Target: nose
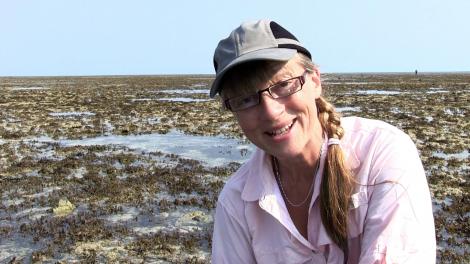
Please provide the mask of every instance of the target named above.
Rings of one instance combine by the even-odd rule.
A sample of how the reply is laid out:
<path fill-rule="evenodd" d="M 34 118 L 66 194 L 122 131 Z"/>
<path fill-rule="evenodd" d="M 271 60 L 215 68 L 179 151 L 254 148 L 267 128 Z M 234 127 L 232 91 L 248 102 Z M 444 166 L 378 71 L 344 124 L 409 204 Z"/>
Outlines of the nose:
<path fill-rule="evenodd" d="M 267 118 L 275 118 L 282 114 L 282 111 L 283 113 L 285 107 L 281 100 L 272 98 L 267 92 L 263 92 L 260 96 L 260 108 L 262 112 L 265 116 Z"/>

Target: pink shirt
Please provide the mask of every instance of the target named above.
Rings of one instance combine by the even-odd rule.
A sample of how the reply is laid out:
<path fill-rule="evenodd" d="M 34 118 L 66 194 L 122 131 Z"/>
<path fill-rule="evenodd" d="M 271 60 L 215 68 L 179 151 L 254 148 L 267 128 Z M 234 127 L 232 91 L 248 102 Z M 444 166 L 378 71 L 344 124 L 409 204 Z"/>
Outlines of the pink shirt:
<path fill-rule="evenodd" d="M 430 193 L 422 164 L 415 146 L 408 136 L 397 128 L 383 122 L 354 117 L 342 118 L 342 125 L 346 133 L 340 143 L 349 165 L 362 185 L 357 186 L 351 198 L 351 206 L 349 212 L 349 263 L 435 263 L 436 245 Z M 321 221 L 319 207 L 320 182 L 327 149 L 325 144 L 321 157 L 320 168 L 315 179 L 315 185 L 309 210 L 308 231 L 308 239 L 304 238 L 297 230 L 289 215 L 273 174 L 270 157 L 264 151 L 257 149 L 253 155 L 228 181 L 220 194 L 216 210 L 212 247 L 212 263 L 343 263 L 343 253 L 329 237 Z M 399 182 L 378 184 L 387 181 Z"/>

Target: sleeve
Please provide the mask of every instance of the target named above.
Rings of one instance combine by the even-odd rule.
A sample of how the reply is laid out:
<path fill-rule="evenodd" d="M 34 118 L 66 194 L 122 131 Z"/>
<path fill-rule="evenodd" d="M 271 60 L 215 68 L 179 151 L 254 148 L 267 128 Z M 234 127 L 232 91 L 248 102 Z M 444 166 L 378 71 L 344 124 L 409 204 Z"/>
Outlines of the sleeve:
<path fill-rule="evenodd" d="M 365 217 L 361 245 L 360 263 L 435 263 L 436 247 L 434 224 L 431 199 L 424 170 L 415 145 L 406 134 L 385 138 L 370 151 L 374 152 L 371 162 L 368 187 L 369 199 L 367 213 Z"/>
<path fill-rule="evenodd" d="M 249 231 L 245 221 L 241 217 L 237 218 L 234 212 L 236 210 L 230 210 L 230 206 L 225 205 L 219 201 L 217 205 L 214 222 L 214 230 L 212 240 L 212 263 L 216 264 L 223 263 L 256 263 L 252 249 Z"/>

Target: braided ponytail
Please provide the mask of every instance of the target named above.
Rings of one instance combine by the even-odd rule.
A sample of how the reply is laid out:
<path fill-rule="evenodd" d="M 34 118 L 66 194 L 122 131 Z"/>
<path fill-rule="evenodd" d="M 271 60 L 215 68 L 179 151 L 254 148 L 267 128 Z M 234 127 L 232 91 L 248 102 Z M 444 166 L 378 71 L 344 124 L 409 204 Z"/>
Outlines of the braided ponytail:
<path fill-rule="evenodd" d="M 322 222 L 331 238 L 342 250 L 346 255 L 348 248 L 348 215 L 349 199 L 352 193 L 353 185 L 352 175 L 346 166 L 343 153 L 339 145 L 330 145 L 327 152 L 326 163 L 322 178 L 320 194 L 320 209 Z M 329 138 L 342 139 L 344 131 L 340 124 L 340 115 L 334 111 L 333 106 L 321 97 L 315 101 L 319 110 L 319 119 L 322 126 Z"/>
<path fill-rule="evenodd" d="M 328 146 L 327 155 L 320 190 L 320 210 L 322 222 L 330 238 L 341 248 L 345 256 L 345 262 L 347 261 L 348 251 L 348 216 L 349 200 L 353 190 L 354 179 L 349 169 L 347 168 L 343 152 L 339 145 L 333 144 Z M 318 110 L 318 116 L 320 123 L 328 138 L 341 139 L 344 133 L 340 120 L 341 115 L 335 111 L 333 105 L 326 101 L 323 97 L 319 97 L 315 102 Z M 308 57 L 301 56 L 301 60 L 307 69 L 314 69 L 315 66 Z"/>

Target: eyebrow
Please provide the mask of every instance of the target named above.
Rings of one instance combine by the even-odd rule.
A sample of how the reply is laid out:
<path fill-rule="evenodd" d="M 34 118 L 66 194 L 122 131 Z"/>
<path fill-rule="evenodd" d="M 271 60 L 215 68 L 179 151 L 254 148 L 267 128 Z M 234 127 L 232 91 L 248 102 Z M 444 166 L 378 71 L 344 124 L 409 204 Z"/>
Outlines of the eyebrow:
<path fill-rule="evenodd" d="M 261 89 L 264 89 L 271 86 L 275 84 L 286 80 L 291 78 L 296 77 L 294 73 L 291 71 L 287 71 L 283 73 L 280 78 L 275 81 L 271 82 L 271 80 L 268 81 L 268 85 Z"/>

